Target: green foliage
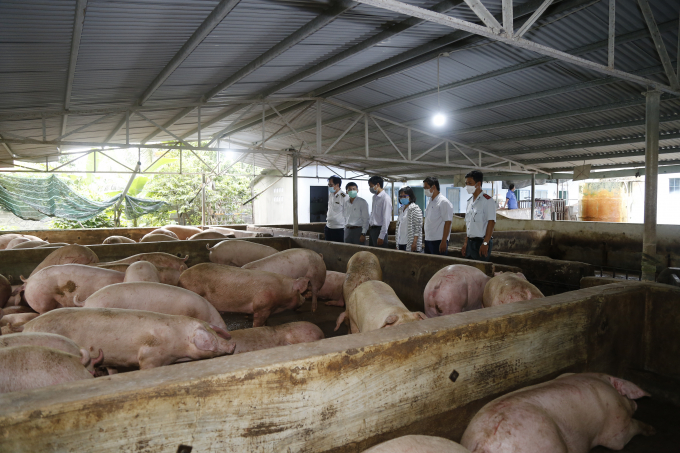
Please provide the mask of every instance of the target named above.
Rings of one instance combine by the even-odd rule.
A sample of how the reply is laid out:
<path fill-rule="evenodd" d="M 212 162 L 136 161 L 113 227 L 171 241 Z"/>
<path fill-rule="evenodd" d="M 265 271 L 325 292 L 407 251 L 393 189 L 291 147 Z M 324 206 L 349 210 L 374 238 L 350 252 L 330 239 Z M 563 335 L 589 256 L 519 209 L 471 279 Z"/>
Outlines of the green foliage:
<path fill-rule="evenodd" d="M 93 228 L 113 228 L 115 225 L 113 220 L 105 213 L 101 213 L 96 216 L 88 220 L 82 221 L 76 221 L 56 218 L 50 222 L 50 228 L 55 229 L 70 229 Z"/>

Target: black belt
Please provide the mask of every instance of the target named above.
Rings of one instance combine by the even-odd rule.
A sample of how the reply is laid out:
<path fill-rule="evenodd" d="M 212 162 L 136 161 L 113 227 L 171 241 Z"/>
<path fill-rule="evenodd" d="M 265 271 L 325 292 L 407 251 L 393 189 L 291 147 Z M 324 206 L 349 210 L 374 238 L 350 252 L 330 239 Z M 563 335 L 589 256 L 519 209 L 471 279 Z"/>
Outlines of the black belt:
<path fill-rule="evenodd" d="M 383 227 L 381 226 L 377 226 L 373 225 L 375 226 L 370 226 L 370 229 L 377 229 L 375 228 L 380 229 Z"/>
<path fill-rule="evenodd" d="M 474 242 L 484 242 L 484 238 L 468 238 L 468 240 L 470 240 Z M 491 237 L 490 241 L 494 238 L 492 237 Z"/>
<path fill-rule="evenodd" d="M 350 225 L 346 226 L 346 228 L 350 229 L 354 229 L 361 228 L 361 226 L 348 226 Z"/>

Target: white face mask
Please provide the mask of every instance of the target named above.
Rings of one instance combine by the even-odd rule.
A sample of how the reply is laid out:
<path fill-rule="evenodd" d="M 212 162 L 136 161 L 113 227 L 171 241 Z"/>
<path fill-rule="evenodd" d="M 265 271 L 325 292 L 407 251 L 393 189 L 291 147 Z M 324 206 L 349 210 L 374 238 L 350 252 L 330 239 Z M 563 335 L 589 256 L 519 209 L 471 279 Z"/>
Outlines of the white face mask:
<path fill-rule="evenodd" d="M 476 187 L 474 186 L 466 185 L 466 191 L 469 192 L 467 193 L 472 195 L 476 191 Z"/>
<path fill-rule="evenodd" d="M 429 188 L 431 189 L 426 190 L 426 194 L 430 197 L 434 196 L 433 195 L 433 188 Z"/>

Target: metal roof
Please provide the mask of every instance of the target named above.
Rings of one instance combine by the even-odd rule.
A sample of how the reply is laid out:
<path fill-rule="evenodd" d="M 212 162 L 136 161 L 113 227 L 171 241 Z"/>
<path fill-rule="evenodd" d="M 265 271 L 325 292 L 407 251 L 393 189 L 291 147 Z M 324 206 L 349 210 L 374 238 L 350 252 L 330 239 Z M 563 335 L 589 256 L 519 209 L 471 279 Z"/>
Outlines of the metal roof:
<path fill-rule="evenodd" d="M 201 137 L 237 148 L 262 168 L 287 168 L 287 158 L 276 153 L 293 148 L 303 150 L 302 162 L 316 162 L 404 179 L 430 171 L 436 174 L 478 166 L 504 168 L 509 158 L 515 171 L 529 167 L 549 172 L 585 162 L 601 165 L 640 164 L 645 161 L 639 150 L 644 148 L 645 86 L 577 65 L 401 13 L 345 0 L 154 0 L 2 0 L 0 6 L 0 166 L 5 172 L 13 162 L 58 160 L 60 153 L 125 144 L 177 143 L 196 147 L 200 105 Z M 555 0 L 523 38 L 606 65 L 609 2 L 597 0 Z M 616 69 L 645 77 L 653 84 L 671 85 L 637 1 L 616 2 Z M 675 0 L 648 0 L 671 61 L 677 72 L 679 2 Z M 661 104 L 661 160 L 677 159 L 672 148 L 680 145 L 680 98 L 665 94 Z M 404 2 L 481 25 L 481 21 L 463 0 L 411 0 Z M 542 0 L 514 0 L 515 30 L 542 4 Z M 335 144 L 328 154 L 317 155 L 316 100 L 320 100 L 322 151 Z M 501 0 L 481 0 L 481 4 L 501 21 Z M 442 129 L 431 125 L 431 116 L 438 111 L 447 112 L 448 122 Z M 365 119 L 354 120 L 369 112 L 368 140 L 371 160 L 365 160 Z M 412 162 L 405 158 L 408 140 L 407 127 L 411 127 Z M 249 102 L 265 102 L 266 120 L 262 126 L 262 104 L 249 109 Z M 431 149 L 443 140 L 450 141 L 448 159 L 444 144 Z M 167 76 L 154 88 L 154 80 L 163 73 Z M 355 126 L 335 143 L 351 124 Z M 263 129 L 268 141 L 261 145 Z M 224 16 L 210 22 L 221 10 Z"/>

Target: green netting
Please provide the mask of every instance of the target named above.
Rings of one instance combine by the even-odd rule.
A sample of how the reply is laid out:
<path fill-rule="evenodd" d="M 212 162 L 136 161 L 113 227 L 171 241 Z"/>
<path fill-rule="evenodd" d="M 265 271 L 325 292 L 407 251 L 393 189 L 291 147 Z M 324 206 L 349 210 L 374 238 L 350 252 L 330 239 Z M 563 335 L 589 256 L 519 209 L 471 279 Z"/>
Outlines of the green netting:
<path fill-rule="evenodd" d="M 25 220 L 41 220 L 47 217 L 56 217 L 71 220 L 83 221 L 93 217 L 119 202 L 122 193 L 106 201 L 98 202 L 80 196 L 54 175 L 47 178 L 21 178 L 2 175 L 0 179 L 0 206 Z M 125 195 L 125 214 L 128 219 L 134 219 L 146 214 L 162 209 L 166 204 L 162 201 L 143 199 Z"/>

